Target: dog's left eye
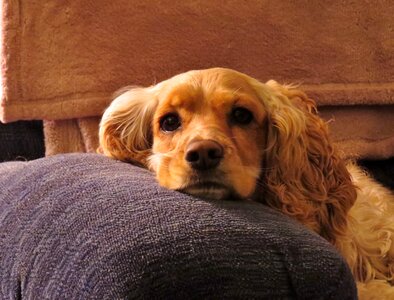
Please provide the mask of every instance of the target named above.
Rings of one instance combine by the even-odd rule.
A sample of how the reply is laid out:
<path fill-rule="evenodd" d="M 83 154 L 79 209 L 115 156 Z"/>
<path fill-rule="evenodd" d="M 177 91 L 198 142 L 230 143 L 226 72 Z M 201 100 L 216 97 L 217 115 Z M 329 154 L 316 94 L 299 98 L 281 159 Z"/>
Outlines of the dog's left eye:
<path fill-rule="evenodd" d="M 253 119 L 253 114 L 248 109 L 241 107 L 237 107 L 233 109 L 231 113 L 231 121 L 234 123 L 243 125 L 247 125 L 251 123 Z"/>
<path fill-rule="evenodd" d="M 174 113 L 170 113 L 161 118 L 160 123 L 160 127 L 162 131 L 169 132 L 174 131 L 180 127 L 181 125 L 180 117 L 176 114 Z"/>

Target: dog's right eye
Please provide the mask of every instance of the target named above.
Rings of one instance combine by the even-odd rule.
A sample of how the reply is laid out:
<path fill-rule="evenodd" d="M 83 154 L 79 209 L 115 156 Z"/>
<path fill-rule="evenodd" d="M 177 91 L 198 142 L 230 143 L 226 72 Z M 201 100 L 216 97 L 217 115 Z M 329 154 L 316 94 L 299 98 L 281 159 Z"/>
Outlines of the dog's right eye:
<path fill-rule="evenodd" d="M 233 123 L 243 125 L 247 125 L 252 122 L 253 118 L 253 116 L 252 112 L 245 108 L 241 107 L 235 107 L 231 113 L 231 120 Z"/>
<path fill-rule="evenodd" d="M 178 115 L 174 113 L 170 113 L 161 118 L 160 123 L 160 127 L 162 131 L 169 132 L 174 131 L 180 127 L 181 126 L 181 122 L 179 117 Z"/>

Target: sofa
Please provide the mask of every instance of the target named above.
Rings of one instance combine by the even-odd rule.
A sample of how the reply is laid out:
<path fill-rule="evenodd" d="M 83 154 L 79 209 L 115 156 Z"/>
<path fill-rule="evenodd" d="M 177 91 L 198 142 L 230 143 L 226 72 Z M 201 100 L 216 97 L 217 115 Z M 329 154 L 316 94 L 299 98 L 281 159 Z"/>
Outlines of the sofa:
<path fill-rule="evenodd" d="M 259 203 L 235 201 L 208 201 L 158 187 L 153 174 L 146 170 L 96 154 L 62 154 L 26 162 L 16 161 L 0 163 L 0 299 L 236 299 L 356 299 L 357 295 L 354 281 L 347 265 L 335 249 L 326 241 L 297 222 Z"/>

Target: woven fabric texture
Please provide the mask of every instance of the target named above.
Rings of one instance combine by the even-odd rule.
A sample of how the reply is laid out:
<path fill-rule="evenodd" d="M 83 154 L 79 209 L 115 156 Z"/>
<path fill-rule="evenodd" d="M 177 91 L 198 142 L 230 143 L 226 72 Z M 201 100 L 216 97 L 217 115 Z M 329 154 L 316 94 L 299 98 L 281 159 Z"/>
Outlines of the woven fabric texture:
<path fill-rule="evenodd" d="M 234 201 L 205 201 L 159 187 L 151 172 L 95 154 L 68 154 L 26 162 L 7 162 L 0 165 L 0 299 L 200 299 L 204 298 L 329 299 L 356 299 L 356 291 L 352 276 L 344 261 L 328 243 L 292 220 L 260 204 Z"/>

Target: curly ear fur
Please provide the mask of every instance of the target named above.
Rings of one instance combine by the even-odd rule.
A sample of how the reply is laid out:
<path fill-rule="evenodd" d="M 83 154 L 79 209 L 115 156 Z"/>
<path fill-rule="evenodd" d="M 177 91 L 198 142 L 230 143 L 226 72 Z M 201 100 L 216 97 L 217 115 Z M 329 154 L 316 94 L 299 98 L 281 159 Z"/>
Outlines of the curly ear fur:
<path fill-rule="evenodd" d="M 328 135 L 328 131 L 326 123 L 316 115 L 316 104 L 301 91 L 283 86 L 273 81 L 269 81 L 265 86 L 261 84 L 254 85 L 263 100 L 263 104 L 268 112 L 268 125 L 266 152 L 263 162 L 263 173 L 261 177 L 261 183 L 265 191 L 263 199 L 269 206 L 277 208 L 286 214 L 295 218 L 331 242 L 335 243 L 336 237 L 345 234 L 347 223 L 347 214 L 356 199 L 356 191 L 345 165 L 333 148 Z M 268 88 L 269 92 L 260 92 Z"/>
<path fill-rule="evenodd" d="M 152 88 L 131 88 L 116 98 L 107 109 L 104 114 L 100 123 L 99 138 L 101 151 L 106 155 L 124 161 L 132 161 L 146 166 L 146 161 L 151 152 L 152 140 L 152 134 L 151 127 L 154 113 L 157 105 L 157 101 Z"/>

